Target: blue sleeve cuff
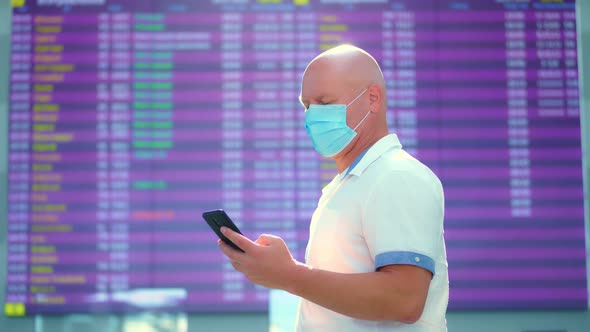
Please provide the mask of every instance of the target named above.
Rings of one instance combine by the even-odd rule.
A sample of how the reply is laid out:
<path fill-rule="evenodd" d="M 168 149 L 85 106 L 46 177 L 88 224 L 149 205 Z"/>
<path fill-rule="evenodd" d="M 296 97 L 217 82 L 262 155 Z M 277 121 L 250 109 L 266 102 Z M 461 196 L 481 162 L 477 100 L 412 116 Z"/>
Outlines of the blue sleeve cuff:
<path fill-rule="evenodd" d="M 435 263 L 433 259 L 428 256 L 408 251 L 394 251 L 382 253 L 377 255 L 375 259 L 375 270 L 387 265 L 396 265 L 400 264 L 417 266 L 427 270 L 431 272 L 434 277 L 435 271 Z"/>

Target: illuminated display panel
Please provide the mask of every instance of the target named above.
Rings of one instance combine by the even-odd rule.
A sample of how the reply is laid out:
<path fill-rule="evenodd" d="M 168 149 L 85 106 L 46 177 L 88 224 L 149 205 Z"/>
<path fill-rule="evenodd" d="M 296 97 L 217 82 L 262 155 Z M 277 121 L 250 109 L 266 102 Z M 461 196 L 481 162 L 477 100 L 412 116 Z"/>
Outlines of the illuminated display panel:
<path fill-rule="evenodd" d="M 318 156 L 304 131 L 302 107 L 298 103 L 301 75 L 307 63 L 321 51 L 341 43 L 353 43 L 377 57 L 388 83 L 389 124 L 407 150 L 433 169 L 443 182 L 446 198 L 445 230 L 451 287 L 449 309 L 535 309 L 586 308 L 587 304 L 575 11 L 573 1 L 554 2 L 408 1 L 356 5 L 341 1 L 285 1 L 281 4 L 260 4 L 250 0 L 234 6 L 221 1 L 96 1 L 84 5 L 56 6 L 49 1 L 28 1 L 13 10 L 11 51 L 8 214 L 8 269 L 5 313 L 10 316 L 40 313 L 121 312 L 152 309 L 206 312 L 267 310 L 268 291 L 251 284 L 222 257 L 214 235 L 199 215 L 207 209 L 224 208 L 251 239 L 264 232 L 282 236 L 298 259 L 303 260 L 309 221 L 323 185 L 336 174 L 335 164 Z"/>

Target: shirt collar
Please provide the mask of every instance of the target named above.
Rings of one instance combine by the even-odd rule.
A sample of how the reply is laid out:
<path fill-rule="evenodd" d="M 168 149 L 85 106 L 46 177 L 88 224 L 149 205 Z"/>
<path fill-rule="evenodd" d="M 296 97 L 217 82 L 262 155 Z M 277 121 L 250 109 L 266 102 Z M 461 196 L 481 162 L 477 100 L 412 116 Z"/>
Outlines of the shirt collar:
<path fill-rule="evenodd" d="M 396 134 L 390 134 L 382 138 L 360 154 L 342 174 L 342 178 L 349 174 L 359 176 L 363 173 L 365 169 L 387 151 L 391 149 L 396 149 L 403 148 Z"/>

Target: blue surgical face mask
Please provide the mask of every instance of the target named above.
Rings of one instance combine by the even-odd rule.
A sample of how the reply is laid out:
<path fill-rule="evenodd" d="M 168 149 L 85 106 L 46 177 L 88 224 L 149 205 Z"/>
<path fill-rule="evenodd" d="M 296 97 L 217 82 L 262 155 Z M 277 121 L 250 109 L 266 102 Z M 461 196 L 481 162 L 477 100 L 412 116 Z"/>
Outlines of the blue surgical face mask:
<path fill-rule="evenodd" d="M 370 112 L 369 110 L 364 117 L 354 128 L 350 128 L 347 124 L 346 120 L 347 108 L 363 95 L 368 90 L 365 89 L 354 99 L 348 105 L 340 104 L 331 104 L 325 105 L 311 104 L 305 113 L 305 123 L 307 134 L 311 139 L 313 146 L 317 152 L 326 157 L 332 157 L 344 150 L 357 135 L 356 130 L 365 120 L 368 116 Z"/>

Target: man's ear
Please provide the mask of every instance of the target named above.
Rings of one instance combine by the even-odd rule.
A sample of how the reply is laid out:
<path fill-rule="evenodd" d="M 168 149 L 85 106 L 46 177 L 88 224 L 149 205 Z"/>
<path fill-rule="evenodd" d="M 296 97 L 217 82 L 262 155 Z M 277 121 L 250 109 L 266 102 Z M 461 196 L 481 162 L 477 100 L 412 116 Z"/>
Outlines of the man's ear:
<path fill-rule="evenodd" d="M 383 92 L 380 86 L 374 83 L 372 83 L 368 88 L 369 99 L 370 103 L 370 111 L 373 113 L 378 113 L 381 107 L 380 108 L 382 101 L 383 96 Z"/>

